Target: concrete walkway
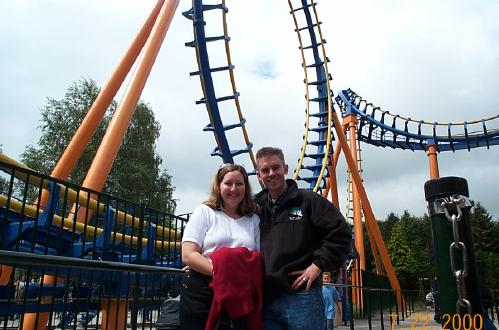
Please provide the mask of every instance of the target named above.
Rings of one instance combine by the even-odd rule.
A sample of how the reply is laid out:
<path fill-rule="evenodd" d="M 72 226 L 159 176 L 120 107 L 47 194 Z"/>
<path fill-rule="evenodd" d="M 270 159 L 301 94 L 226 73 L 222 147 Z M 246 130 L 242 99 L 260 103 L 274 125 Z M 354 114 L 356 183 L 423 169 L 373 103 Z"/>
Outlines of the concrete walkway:
<path fill-rule="evenodd" d="M 385 318 L 382 326 L 381 318 L 378 317 L 371 320 L 371 329 L 380 330 L 380 329 L 391 330 L 391 329 L 398 330 L 437 330 L 442 329 L 442 325 L 433 320 L 433 313 L 422 312 L 418 312 L 411 315 L 403 321 L 400 318 L 398 324 L 396 323 L 392 325 L 389 317 Z M 354 329 L 356 330 L 369 329 L 368 320 L 360 319 L 354 321 Z M 334 328 L 336 330 L 345 330 L 350 329 L 350 325 L 346 326 L 341 325 Z M 494 324 L 499 328 L 498 320 L 496 317 Z M 448 328 L 452 329 L 451 325 L 448 325 Z"/>
<path fill-rule="evenodd" d="M 415 313 L 411 317 L 407 318 L 403 321 L 399 318 L 399 323 L 392 324 L 389 318 L 384 319 L 382 324 L 380 318 L 374 319 L 371 320 L 371 328 L 376 330 L 383 329 L 390 330 L 388 329 L 403 330 L 418 330 L 422 329 L 429 330 L 434 330 L 441 329 L 441 325 L 434 321 L 433 318 L 429 319 L 427 323 L 425 318 L 423 321 L 420 317 L 427 317 L 427 315 L 419 315 L 416 323 Z M 370 329 L 369 327 L 368 320 L 360 319 L 362 320 L 354 320 L 354 329 L 357 330 L 366 329 Z M 335 327 L 335 330 L 339 329 L 344 330 L 350 329 L 350 325 L 346 326 L 341 326 Z"/>

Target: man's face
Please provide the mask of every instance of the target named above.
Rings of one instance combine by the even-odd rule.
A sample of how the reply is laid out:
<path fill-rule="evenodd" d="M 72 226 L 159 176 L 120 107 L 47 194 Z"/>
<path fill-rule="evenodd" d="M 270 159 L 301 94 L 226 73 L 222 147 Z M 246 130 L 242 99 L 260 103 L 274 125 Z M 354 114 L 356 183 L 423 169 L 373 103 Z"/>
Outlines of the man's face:
<path fill-rule="evenodd" d="M 267 187 L 272 197 L 272 198 L 276 198 L 285 191 L 285 177 L 288 171 L 288 166 L 276 155 L 271 156 L 263 157 L 257 159 L 257 165 L 258 169 L 257 174 L 258 179 Z"/>
<path fill-rule="evenodd" d="M 323 283 L 331 283 L 331 277 L 329 275 L 325 274 L 324 276 L 323 274 Z"/>

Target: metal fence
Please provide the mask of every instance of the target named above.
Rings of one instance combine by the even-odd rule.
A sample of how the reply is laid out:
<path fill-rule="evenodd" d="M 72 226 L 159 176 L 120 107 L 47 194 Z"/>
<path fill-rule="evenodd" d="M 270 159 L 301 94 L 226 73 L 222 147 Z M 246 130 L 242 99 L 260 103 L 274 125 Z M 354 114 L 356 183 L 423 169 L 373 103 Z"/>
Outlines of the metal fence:
<path fill-rule="evenodd" d="M 438 299 L 435 295 L 436 301 L 426 301 L 426 295 L 430 292 L 426 290 L 400 290 L 401 303 L 397 304 L 397 292 L 392 289 L 360 287 L 348 285 L 334 284 L 340 296 L 340 302 L 337 306 L 338 322 L 334 329 L 424 329 L 439 329 L 451 320 L 450 315 L 447 319 L 438 310 Z M 499 324 L 499 290 L 492 290 L 494 305 L 485 307 L 483 311 L 497 328 Z M 476 324 L 481 326 L 469 325 L 468 329 L 488 329 L 485 325 L 485 314 L 474 320 Z M 452 328 L 452 322 L 445 327 Z"/>
<path fill-rule="evenodd" d="M 77 186 L 13 165 L 0 161 L 0 329 L 39 329 L 45 327 L 52 329 L 155 329 L 161 305 L 165 300 L 179 295 L 182 273 L 181 269 L 180 239 L 188 216 L 176 216 Z M 404 329 L 404 325 L 420 327 L 435 312 L 425 303 L 425 291 L 400 291 L 401 303 L 397 304 L 397 294 L 382 283 L 384 279 L 374 278 L 371 287 L 357 287 L 349 285 L 336 285 L 341 297 L 341 328 Z M 493 291 L 494 305 L 488 309 L 488 316 L 497 324 L 499 317 L 498 305 L 499 291 Z M 428 325 L 437 325 L 432 319 Z"/>
<path fill-rule="evenodd" d="M 179 294 L 181 275 L 180 239 L 187 217 L 179 217 L 74 185 L 13 165 L 0 161 L 0 329 L 15 328 L 39 328 L 46 324 L 50 328 L 94 328 L 99 327 L 113 329 L 119 324 L 126 323 L 129 328 L 152 328 L 161 303 L 168 298 Z"/>

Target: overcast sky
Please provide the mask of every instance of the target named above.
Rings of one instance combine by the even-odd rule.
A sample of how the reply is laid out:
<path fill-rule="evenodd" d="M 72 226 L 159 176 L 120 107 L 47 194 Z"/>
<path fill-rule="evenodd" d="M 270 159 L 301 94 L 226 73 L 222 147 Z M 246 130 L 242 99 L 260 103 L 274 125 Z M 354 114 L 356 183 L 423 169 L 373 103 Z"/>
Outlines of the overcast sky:
<path fill-rule="evenodd" d="M 334 91 L 350 88 L 382 109 L 408 117 L 433 121 L 462 121 L 490 117 L 499 113 L 499 2 L 462 0 L 422 1 L 340 1 L 328 0 L 319 2 L 318 11 L 327 45 Z M 153 0 L 72 0 L 18 1 L 0 1 L 0 141 L 6 154 L 17 159 L 27 144 L 35 144 L 39 138 L 40 110 L 48 97 L 60 100 L 71 83 L 88 76 L 103 85 L 154 5 Z M 228 23 L 237 87 L 250 138 L 256 149 L 267 144 L 283 147 L 291 168 L 295 167 L 303 133 L 305 94 L 298 44 L 286 1 L 253 0 L 249 1 L 226 1 L 229 8 Z M 201 130 L 209 121 L 205 108 L 194 103 L 203 96 L 198 78 L 189 76 L 189 72 L 197 70 L 194 50 L 183 45 L 193 39 L 192 22 L 182 17 L 181 12 L 189 9 L 191 2 L 183 0 L 180 4 L 141 98 L 151 105 L 162 128 L 158 151 L 175 182 L 178 214 L 189 212 L 206 197 L 211 177 L 222 161 L 209 155 L 215 144 L 212 134 Z M 377 218 L 383 218 L 391 211 L 400 214 L 405 210 L 419 216 L 426 211 L 423 187 L 429 176 L 428 161 L 425 153 L 386 149 L 363 146 L 364 184 Z M 468 181 L 471 198 L 482 202 L 495 219 L 499 217 L 499 146 L 488 149 L 439 154 L 440 176 L 464 176 Z M 338 169 L 342 211 L 345 211 L 346 177 L 343 156 Z M 208 22 L 208 31 L 220 31 L 221 19 L 213 15 Z M 210 61 L 222 64 L 222 57 L 216 52 Z M 226 79 L 217 81 L 221 89 L 229 83 Z M 259 190 L 253 180 L 253 191 Z"/>

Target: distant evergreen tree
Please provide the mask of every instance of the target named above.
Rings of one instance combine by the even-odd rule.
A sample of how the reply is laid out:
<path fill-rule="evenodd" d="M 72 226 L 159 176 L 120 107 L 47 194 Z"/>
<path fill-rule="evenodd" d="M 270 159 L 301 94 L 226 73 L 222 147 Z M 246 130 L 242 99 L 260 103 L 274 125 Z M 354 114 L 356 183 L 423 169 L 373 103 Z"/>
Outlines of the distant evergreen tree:
<path fill-rule="evenodd" d="M 390 234 L 391 236 L 392 229 L 395 224 L 400 221 L 400 218 L 392 212 L 391 212 L 383 223 L 381 230 L 384 240 L 387 241 L 390 239 Z"/>
<path fill-rule="evenodd" d="M 414 289 L 417 284 L 417 273 L 418 275 L 417 263 L 415 254 L 406 238 L 406 230 L 405 225 L 400 221 L 393 226 L 390 239 L 387 244 L 387 248 L 396 274 L 402 287 L 405 289 Z"/>
<path fill-rule="evenodd" d="M 480 202 L 477 202 L 470 212 L 470 218 L 473 234 L 475 257 L 478 270 L 481 276 L 487 285 L 494 288 L 499 288 L 499 279 L 497 275 L 497 271 L 499 268 L 499 224 L 493 221 L 491 216 L 485 208 Z"/>

